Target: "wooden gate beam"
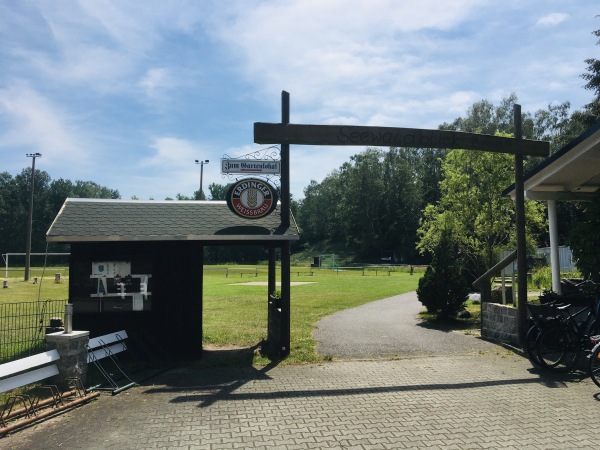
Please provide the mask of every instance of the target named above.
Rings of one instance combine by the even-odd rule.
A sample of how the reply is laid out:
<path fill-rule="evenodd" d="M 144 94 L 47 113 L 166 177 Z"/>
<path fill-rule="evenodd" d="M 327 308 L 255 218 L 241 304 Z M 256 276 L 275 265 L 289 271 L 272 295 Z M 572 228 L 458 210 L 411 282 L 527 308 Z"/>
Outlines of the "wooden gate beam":
<path fill-rule="evenodd" d="M 254 127 L 254 142 L 258 144 L 285 144 L 343 146 L 373 146 L 396 147 L 435 148 L 477 150 L 524 155 L 548 157 L 549 153 L 549 142 L 541 141 L 517 139 L 506 137 L 444 130 L 436 130 L 401 128 L 340 125 L 321 125 L 299 124 L 269 123 L 255 122 Z"/>

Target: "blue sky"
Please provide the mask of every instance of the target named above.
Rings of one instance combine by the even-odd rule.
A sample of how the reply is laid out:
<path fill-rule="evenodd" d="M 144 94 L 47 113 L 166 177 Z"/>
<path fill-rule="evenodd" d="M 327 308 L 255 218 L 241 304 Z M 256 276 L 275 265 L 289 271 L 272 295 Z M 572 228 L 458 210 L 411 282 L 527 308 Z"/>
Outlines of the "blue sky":
<path fill-rule="evenodd" d="M 32 164 L 26 153 L 42 153 L 35 165 L 55 179 L 90 180 L 119 191 L 123 198 L 157 199 L 192 194 L 199 186 L 199 168 L 193 160 L 211 160 L 204 168 L 204 191 L 210 183 L 229 183 L 220 173 L 221 157 L 238 157 L 264 147 L 253 143 L 253 122 L 279 122 L 281 90 L 291 92 L 291 123 L 338 124 L 432 128 L 465 114 L 474 102 L 485 99 L 496 103 L 514 91 L 526 113 L 569 100 L 575 110 L 592 100 L 592 92 L 583 89 L 586 58 L 597 57 L 600 49 L 592 32 L 600 27 L 599 8 L 588 0 L 444 0 L 286 0 L 109 1 L 105 0 L 0 0 L 0 170 L 16 175 Z M 291 146 L 291 191 L 299 199 L 311 179 L 319 181 L 364 147 L 309 147 Z"/>

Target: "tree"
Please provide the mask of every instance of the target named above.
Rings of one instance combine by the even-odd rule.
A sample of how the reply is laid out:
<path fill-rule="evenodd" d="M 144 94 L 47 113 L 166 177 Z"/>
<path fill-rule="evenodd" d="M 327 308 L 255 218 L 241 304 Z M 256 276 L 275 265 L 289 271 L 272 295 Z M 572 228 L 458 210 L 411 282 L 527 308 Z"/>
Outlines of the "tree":
<path fill-rule="evenodd" d="M 575 214 L 579 220 L 571 227 L 568 239 L 578 268 L 584 276 L 598 282 L 600 278 L 600 197 L 596 197 L 592 202 L 585 204 L 578 204 L 580 210 Z M 596 97 L 580 111 L 573 114 L 571 118 L 571 130 L 581 132 L 590 127 L 600 119 L 600 59 L 590 58 L 584 61 L 588 64 L 587 73 L 580 75 L 587 82 L 583 88 L 593 91 Z M 600 29 L 593 32 L 596 37 L 600 37 Z M 595 44 L 600 45 L 600 40 Z M 582 213 L 582 216 L 577 213 Z"/>
<path fill-rule="evenodd" d="M 226 200 L 227 193 L 230 185 L 223 185 L 215 183 L 211 183 L 208 187 L 210 194 L 210 199 L 213 200 Z"/>
<path fill-rule="evenodd" d="M 83 181 L 79 180 L 74 183 L 68 180 L 60 179 L 52 181 L 47 172 L 36 170 L 35 175 L 33 220 L 32 227 L 32 252 L 44 252 L 46 248 L 46 232 L 62 206 L 68 197 L 92 198 L 119 198 L 118 191 L 107 188 L 90 181 Z M 17 253 L 25 251 L 27 237 L 25 231 L 29 212 L 31 170 L 27 168 L 13 178 L 8 172 L 0 173 L 0 248 L 2 252 Z M 64 249 L 55 245 L 48 251 L 56 251 Z"/>
<path fill-rule="evenodd" d="M 581 118 L 591 126 L 592 123 L 600 120 L 600 60 L 595 58 L 590 58 L 585 60 L 585 63 L 588 64 L 587 73 L 581 75 L 583 79 L 587 81 L 584 87 L 585 89 L 593 91 L 595 95 L 595 98 L 585 108 L 586 115 Z M 600 29 L 593 32 L 596 37 L 600 37 Z M 600 45 L 600 40 L 595 44 Z"/>
<path fill-rule="evenodd" d="M 418 299 L 427 309 L 429 313 L 434 314 L 440 319 L 446 319 L 455 315 L 464 308 L 468 293 L 467 284 L 461 272 L 461 267 L 457 260 L 458 255 L 454 251 L 454 238 L 450 229 L 442 229 L 440 238 L 433 250 L 433 258 L 424 275 L 419 281 L 417 292 Z"/>
<path fill-rule="evenodd" d="M 382 238 L 383 228 L 380 220 L 381 216 L 383 184 L 383 178 L 382 151 L 378 149 L 368 148 L 365 152 L 352 156 L 349 162 L 342 165 L 339 172 L 340 182 L 343 187 L 340 199 L 341 207 L 338 212 L 346 232 L 346 246 L 352 249 L 364 260 L 377 255 L 385 244 Z"/>
<path fill-rule="evenodd" d="M 423 206 L 424 188 L 428 183 L 425 179 L 419 179 L 418 175 L 423 165 L 422 160 L 422 154 L 418 149 L 404 148 L 391 148 L 383 157 L 383 188 L 381 194 L 382 201 L 379 220 L 382 229 L 381 242 L 382 250 L 386 247 L 395 254 L 395 260 L 402 262 L 414 262 L 417 256 L 416 247 L 416 231 L 419 227 L 420 213 Z"/>
<path fill-rule="evenodd" d="M 498 257 L 498 250 L 515 247 L 514 226 L 515 208 L 513 200 L 501 195 L 502 191 L 512 183 L 514 162 L 512 155 L 478 151 L 454 150 L 448 154 L 443 166 L 444 178 L 440 185 L 442 196 L 438 203 L 427 206 L 424 211 L 421 227 L 418 231 L 420 239 L 418 245 L 419 251 L 435 253 L 445 232 L 449 233 L 454 238 L 459 253 L 464 261 L 466 270 L 475 278 L 495 264 Z M 526 219 L 529 242 L 534 243 L 534 237 L 544 229 L 543 206 L 537 202 L 526 202 Z"/>
<path fill-rule="evenodd" d="M 492 135 L 499 133 L 510 134 L 514 133 L 513 114 L 514 106 L 518 101 L 516 94 L 512 93 L 507 97 L 503 98 L 498 106 L 494 106 L 489 100 L 482 100 L 473 104 L 469 109 L 466 116 L 455 119 L 451 124 L 444 123 L 438 128 L 443 129 Z M 533 120 L 531 114 L 525 113 L 523 117 L 522 125 L 524 138 L 529 139 L 533 138 Z"/>
<path fill-rule="evenodd" d="M 320 183 L 312 179 L 310 183 L 304 190 L 304 199 L 300 201 L 297 214 L 297 220 L 301 230 L 301 241 L 315 244 L 320 242 L 339 243 L 344 241 L 344 225 L 338 215 L 340 208 L 340 200 L 342 188 L 339 178 L 339 171 L 334 171 Z"/>
<path fill-rule="evenodd" d="M 577 267 L 585 278 L 590 279 L 596 282 L 600 282 L 600 194 L 593 201 L 586 204 L 583 219 L 573 226 L 570 233 L 569 242 Z"/>
<path fill-rule="evenodd" d="M 420 255 L 428 255 L 439 239 L 439 231 L 429 233 L 425 224 L 444 211 L 445 219 L 463 228 L 459 213 L 451 215 L 446 210 L 458 199 L 465 198 L 465 220 L 471 220 L 473 230 L 461 249 L 477 255 L 468 262 L 473 267 L 487 267 L 494 262 L 498 248 L 513 245 L 511 226 L 514 216 L 514 206 L 510 198 L 501 199 L 501 192 L 514 182 L 514 163 L 512 155 L 496 156 L 482 152 L 472 152 L 460 162 L 456 152 L 454 157 L 457 168 L 443 191 L 443 179 L 448 176 L 443 166 L 450 152 L 446 149 L 392 148 L 388 151 L 372 148 L 353 157 L 319 183 L 313 181 L 305 190 L 297 215 L 302 240 L 309 243 L 324 242 L 335 243 L 360 256 L 363 261 L 378 258 L 380 252 L 394 252 L 402 261 L 413 261 L 419 257 L 415 248 L 418 242 Z M 495 105 L 486 100 L 474 103 L 465 116 L 441 125 L 440 129 L 507 136 L 514 133 L 514 106 L 518 100 L 516 94 L 510 94 Z M 550 140 L 553 150 L 564 144 L 560 137 L 568 130 L 574 129 L 569 117 L 570 103 L 565 102 L 534 113 L 522 113 L 524 138 Z M 527 202 L 526 208 L 530 215 L 529 234 L 537 238 L 543 222 L 540 204 Z M 558 213 L 568 221 L 577 216 L 574 210 L 561 204 Z M 532 167 L 541 162 L 541 158 L 527 158 L 526 167 Z M 465 175 L 471 184 L 468 190 L 463 190 Z M 440 199 L 445 195 L 447 204 L 440 204 Z M 422 210 L 426 215 L 419 226 Z M 474 209 L 479 211 L 480 218 L 474 216 Z M 485 188 L 485 192 L 476 190 L 480 187 Z"/>

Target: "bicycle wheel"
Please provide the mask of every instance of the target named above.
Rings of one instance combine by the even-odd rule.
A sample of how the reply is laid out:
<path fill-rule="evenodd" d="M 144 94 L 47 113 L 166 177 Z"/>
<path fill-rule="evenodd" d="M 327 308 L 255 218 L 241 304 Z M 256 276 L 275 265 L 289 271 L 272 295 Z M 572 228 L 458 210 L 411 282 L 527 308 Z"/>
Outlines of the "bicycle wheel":
<path fill-rule="evenodd" d="M 589 373 L 592 380 L 599 388 L 600 386 L 600 345 L 596 345 L 593 350 L 590 356 L 588 367 Z"/>
<path fill-rule="evenodd" d="M 536 341 L 540 330 L 536 324 L 533 324 L 529 329 L 526 334 L 524 347 L 524 351 L 527 357 L 534 367 L 539 368 L 544 368 L 541 362 L 537 353 Z"/>
<path fill-rule="evenodd" d="M 536 346 L 537 354 L 542 365 L 546 368 L 557 371 L 570 371 L 576 364 L 580 354 L 580 350 L 579 339 L 574 331 L 564 326 L 560 325 L 541 330 L 536 341 Z"/>

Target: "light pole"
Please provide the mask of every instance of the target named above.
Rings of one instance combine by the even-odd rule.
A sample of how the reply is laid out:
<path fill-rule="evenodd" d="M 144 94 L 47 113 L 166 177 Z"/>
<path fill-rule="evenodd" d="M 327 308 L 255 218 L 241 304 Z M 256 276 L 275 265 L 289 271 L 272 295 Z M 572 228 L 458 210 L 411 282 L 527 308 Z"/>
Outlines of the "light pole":
<path fill-rule="evenodd" d="M 28 228 L 26 248 L 26 255 L 25 268 L 24 281 L 29 281 L 30 275 L 30 259 L 31 251 L 32 229 L 33 212 L 34 190 L 35 166 L 35 158 L 43 156 L 39 153 L 35 153 L 31 154 L 26 154 L 26 156 L 32 158 L 31 182 L 30 189 L 30 203 L 28 223 Z"/>
<path fill-rule="evenodd" d="M 202 191 L 203 181 L 203 167 L 204 165 L 209 163 L 209 160 L 195 160 L 195 163 L 200 165 L 200 177 L 199 196 L 199 200 L 204 200 L 205 198 Z"/>

